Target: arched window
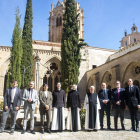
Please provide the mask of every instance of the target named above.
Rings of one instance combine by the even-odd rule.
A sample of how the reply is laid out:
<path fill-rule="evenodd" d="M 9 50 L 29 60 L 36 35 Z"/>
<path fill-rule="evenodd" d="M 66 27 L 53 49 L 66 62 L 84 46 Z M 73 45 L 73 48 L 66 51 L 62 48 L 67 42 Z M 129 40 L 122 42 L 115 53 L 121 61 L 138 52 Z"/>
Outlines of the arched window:
<path fill-rule="evenodd" d="M 134 42 L 135 44 L 136 40 L 134 37 Z"/>
<path fill-rule="evenodd" d="M 62 25 L 62 17 L 60 16 L 59 15 L 56 19 L 56 27 L 58 27 Z"/>
<path fill-rule="evenodd" d="M 126 40 L 126 44 L 127 46 L 127 42 Z"/>

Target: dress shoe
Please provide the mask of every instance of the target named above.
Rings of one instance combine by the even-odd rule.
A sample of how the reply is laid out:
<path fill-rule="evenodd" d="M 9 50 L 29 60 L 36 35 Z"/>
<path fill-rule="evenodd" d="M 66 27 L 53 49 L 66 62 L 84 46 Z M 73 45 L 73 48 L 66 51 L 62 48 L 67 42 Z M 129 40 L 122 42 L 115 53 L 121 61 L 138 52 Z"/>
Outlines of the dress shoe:
<path fill-rule="evenodd" d="M 52 132 L 50 130 L 46 130 L 48 131 L 46 132 L 51 134 Z"/>
<path fill-rule="evenodd" d="M 61 133 L 62 133 L 62 130 L 57 131 Z"/>
<path fill-rule="evenodd" d="M 93 131 L 97 132 L 97 129 L 93 129 Z"/>
<path fill-rule="evenodd" d="M 35 134 L 35 131 L 34 130 L 30 130 L 30 133 Z"/>
<path fill-rule="evenodd" d="M 101 126 L 100 130 L 104 130 L 103 126 L 102 128 Z"/>
<path fill-rule="evenodd" d="M 118 129 L 119 128 L 115 127 L 115 131 L 118 131 Z"/>
<path fill-rule="evenodd" d="M 110 127 L 107 128 L 108 130 L 112 130 L 112 128 Z"/>
<path fill-rule="evenodd" d="M 132 128 L 130 129 L 128 130 L 130 131 L 134 131 L 136 130 Z"/>
<path fill-rule="evenodd" d="M 139 128 L 136 128 L 136 132 L 139 132 Z"/>
<path fill-rule="evenodd" d="M 57 133 L 57 131 L 56 130 L 52 130 L 52 133 Z"/>
<path fill-rule="evenodd" d="M 22 130 L 21 134 L 24 134 L 25 132 L 25 130 Z"/>
<path fill-rule="evenodd" d="M 125 130 L 125 127 L 122 127 L 122 130 Z"/>
<path fill-rule="evenodd" d="M 44 134 L 44 130 L 41 130 L 41 133 Z"/>
<path fill-rule="evenodd" d="M 14 130 L 11 130 L 10 134 L 13 135 L 14 134 Z"/>

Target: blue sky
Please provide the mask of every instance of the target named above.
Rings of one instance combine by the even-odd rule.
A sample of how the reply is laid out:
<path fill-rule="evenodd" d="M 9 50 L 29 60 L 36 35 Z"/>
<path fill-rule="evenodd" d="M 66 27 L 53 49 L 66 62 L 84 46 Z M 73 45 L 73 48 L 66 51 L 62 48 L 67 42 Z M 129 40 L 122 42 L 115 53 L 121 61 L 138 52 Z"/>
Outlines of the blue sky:
<path fill-rule="evenodd" d="M 140 10 L 139 5 L 140 7 L 140 0 L 85 0 L 77 0 L 79 1 L 81 6 L 84 10 L 85 20 L 85 41 L 91 46 L 112 49 L 119 49 L 120 45 L 120 42 L 119 42 L 124 35 L 124 30 L 126 29 L 128 34 L 132 33 L 131 32 L 131 28 L 133 24 L 133 20 L 134 18 L 134 22 L 138 28 L 138 32 L 139 31 L 140 23 L 140 15 L 139 17 Z M 0 45 L 7 46 L 12 46 L 11 42 L 15 21 L 15 9 L 18 5 L 19 6 L 20 12 L 21 15 L 22 13 L 21 22 L 21 26 L 23 26 L 27 0 L 0 0 Z M 51 5 L 52 1 L 56 6 L 58 0 L 33 0 L 33 39 L 35 40 L 39 40 L 48 41 L 48 22 L 49 12 L 51 9 Z"/>

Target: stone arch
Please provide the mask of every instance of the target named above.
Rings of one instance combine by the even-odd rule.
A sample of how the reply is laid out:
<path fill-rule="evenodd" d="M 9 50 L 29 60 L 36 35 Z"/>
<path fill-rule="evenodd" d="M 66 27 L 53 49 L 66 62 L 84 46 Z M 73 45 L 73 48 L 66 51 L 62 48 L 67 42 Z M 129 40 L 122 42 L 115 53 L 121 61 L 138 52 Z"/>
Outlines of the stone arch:
<path fill-rule="evenodd" d="M 7 82 L 7 73 L 9 66 L 10 62 L 10 58 L 9 56 L 7 60 L 6 58 L 6 62 L 5 60 L 1 66 L 0 77 L 0 82 L 1 80 L 0 84 L 0 88 L 2 92 L 1 91 L 0 96 L 3 96 L 5 92 L 7 87 L 6 88 Z"/>
<path fill-rule="evenodd" d="M 140 82 L 140 62 L 132 62 L 126 66 L 123 77 L 122 82 L 123 85 L 125 85 L 125 84 L 129 78 L 133 79 L 133 81 L 137 81 Z"/>
<path fill-rule="evenodd" d="M 93 84 L 93 80 L 92 76 L 91 76 L 88 81 L 87 86 L 87 92 L 89 92 L 90 85 L 91 87 Z"/>
<path fill-rule="evenodd" d="M 103 76 L 102 81 L 101 79 L 101 84 L 104 83 L 106 83 L 106 85 L 111 85 L 112 77 L 112 73 L 108 71 L 106 71 Z"/>
<path fill-rule="evenodd" d="M 42 65 L 46 66 L 45 67 L 42 66 L 41 65 L 40 72 L 40 78 L 43 78 L 45 73 L 48 71 L 47 68 L 44 68 L 47 67 L 50 68 L 50 64 L 52 63 L 56 63 L 58 65 L 58 69 L 61 73 L 60 61 L 61 60 L 57 58 L 59 57 L 50 57 L 50 59 L 46 61 L 46 63 Z"/>
<path fill-rule="evenodd" d="M 54 15 L 56 17 L 59 15 L 61 15 L 62 17 L 63 13 L 60 9 L 59 11 L 55 12 Z"/>
<path fill-rule="evenodd" d="M 60 60 L 55 57 L 53 57 L 47 61 L 46 62 L 46 63 L 42 65 L 46 66 L 44 67 L 42 66 L 40 70 L 40 74 L 39 78 L 40 76 L 40 81 L 39 86 L 41 91 L 43 89 L 42 85 L 44 84 L 42 83 L 48 83 L 49 85 L 49 90 L 52 91 L 56 88 L 56 83 L 61 81 L 61 71 Z M 50 75 L 50 71 L 51 69 L 51 73 Z M 46 68 L 45 67 L 48 67 L 48 69 Z"/>
<path fill-rule="evenodd" d="M 5 60 L 1 66 L 1 68 L 0 75 L 3 76 L 5 75 L 9 67 L 10 61 L 10 56 L 7 60 L 6 58 L 6 62 Z"/>
<path fill-rule="evenodd" d="M 86 91 L 89 92 L 90 88 L 90 86 L 94 86 L 95 88 L 95 93 L 96 91 L 96 82 L 95 75 L 92 75 L 89 79 L 86 86 Z"/>

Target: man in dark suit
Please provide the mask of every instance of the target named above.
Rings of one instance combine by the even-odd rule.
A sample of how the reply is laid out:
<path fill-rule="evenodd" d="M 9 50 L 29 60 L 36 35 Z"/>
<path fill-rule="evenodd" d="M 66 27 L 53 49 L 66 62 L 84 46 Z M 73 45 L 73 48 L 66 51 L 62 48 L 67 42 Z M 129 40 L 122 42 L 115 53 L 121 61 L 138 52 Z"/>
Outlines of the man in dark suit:
<path fill-rule="evenodd" d="M 121 122 L 122 130 L 125 130 L 124 123 L 124 117 L 125 103 L 124 104 L 125 96 L 125 89 L 119 87 L 121 86 L 120 81 L 116 81 L 115 86 L 116 84 L 116 88 L 112 89 L 111 100 L 112 98 L 113 103 L 114 117 L 115 130 L 119 130 L 117 128 L 118 115 L 120 114 Z"/>
<path fill-rule="evenodd" d="M 41 133 L 44 134 L 44 118 L 46 114 L 47 124 L 47 133 L 51 133 L 50 128 L 51 115 L 52 105 L 53 97 L 52 99 L 52 94 L 49 90 L 48 92 L 48 84 L 44 83 L 43 85 L 43 89 L 45 90 L 41 91 L 40 92 L 39 96 L 40 102 L 40 109 L 41 123 L 41 129 L 42 129 Z"/>
<path fill-rule="evenodd" d="M 111 130 L 110 125 L 110 106 L 111 92 L 109 89 L 106 89 L 106 83 L 102 83 L 101 87 L 102 87 L 101 91 L 100 89 L 98 93 L 98 99 L 99 97 L 101 107 L 100 114 L 100 122 L 101 130 L 103 130 L 103 124 L 104 110 L 106 111 L 107 119 L 107 125 L 109 130 Z"/>
<path fill-rule="evenodd" d="M 12 84 L 12 88 L 8 88 L 6 91 L 5 95 L 4 96 L 4 103 L 3 112 L 1 120 L 0 132 L 1 134 L 4 130 L 8 116 L 9 116 L 9 113 L 11 113 L 11 130 L 10 134 L 14 134 L 15 125 L 16 121 L 16 117 L 19 109 L 20 109 L 22 94 L 20 89 L 17 88 L 18 84 L 18 81 L 17 80 L 13 80 Z"/>
<path fill-rule="evenodd" d="M 132 79 L 128 79 L 128 85 L 130 85 L 125 88 L 126 100 L 126 108 L 129 108 L 130 116 L 131 116 L 131 120 L 132 128 L 131 127 L 130 131 L 135 131 L 135 119 L 136 121 L 136 132 L 139 132 L 139 121 L 138 112 L 138 108 L 140 108 L 140 95 L 139 88 L 137 86 L 133 85 L 133 81 Z"/>

